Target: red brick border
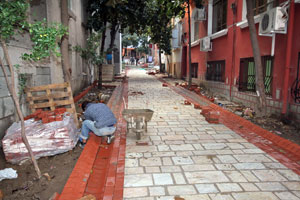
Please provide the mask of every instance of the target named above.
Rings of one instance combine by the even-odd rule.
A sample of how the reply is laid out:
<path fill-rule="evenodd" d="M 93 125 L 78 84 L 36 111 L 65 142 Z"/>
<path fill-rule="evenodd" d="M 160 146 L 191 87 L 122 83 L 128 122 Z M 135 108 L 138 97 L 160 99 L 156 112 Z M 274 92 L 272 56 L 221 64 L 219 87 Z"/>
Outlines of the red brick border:
<path fill-rule="evenodd" d="M 123 100 L 123 96 L 127 102 L 128 100 L 128 85 L 126 80 L 124 80 L 123 84 L 115 89 L 107 105 L 111 108 L 118 120 L 115 140 L 109 145 L 102 141 L 102 138 L 92 134 L 88 141 L 75 166 L 58 200 L 72 200 L 78 199 L 87 194 L 93 194 L 98 199 L 106 199 L 121 200 L 123 197 L 124 171 L 125 165 L 126 132 L 126 124 L 122 117 L 122 111 L 124 107 Z"/>
<path fill-rule="evenodd" d="M 212 103 L 207 98 L 190 91 L 184 88 L 178 86 L 174 86 L 167 82 L 169 88 L 181 95 L 194 104 L 198 104 L 208 106 L 212 109 L 220 112 L 220 122 L 243 137 L 245 139 L 256 146 L 264 151 L 276 159 L 281 163 L 299 175 L 300 175 L 300 146 L 286 139 L 274 134 L 231 112 L 224 109 L 217 105 Z M 166 81 L 158 78 L 161 82 L 166 83 Z"/>

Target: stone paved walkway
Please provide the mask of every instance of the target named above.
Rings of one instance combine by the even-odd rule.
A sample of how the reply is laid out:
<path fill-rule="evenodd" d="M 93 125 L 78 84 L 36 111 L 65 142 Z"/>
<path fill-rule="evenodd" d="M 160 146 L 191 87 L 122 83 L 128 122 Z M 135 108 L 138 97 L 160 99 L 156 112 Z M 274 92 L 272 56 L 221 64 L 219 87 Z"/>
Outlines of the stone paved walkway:
<path fill-rule="evenodd" d="M 152 76 L 146 75 L 145 70 L 131 69 L 128 74 L 129 78 L 128 108 L 148 108 L 154 110 L 153 118 L 148 124 L 148 131 L 138 144 L 134 133 L 130 132 L 127 136 L 124 189 L 124 199 L 137 200 L 174 200 L 176 196 L 189 200 L 280 200 L 300 200 L 300 177 L 273 158 L 222 124 L 208 124 L 198 110 L 190 106 L 183 105 L 184 98 L 167 87 L 162 87 L 162 83 Z"/>

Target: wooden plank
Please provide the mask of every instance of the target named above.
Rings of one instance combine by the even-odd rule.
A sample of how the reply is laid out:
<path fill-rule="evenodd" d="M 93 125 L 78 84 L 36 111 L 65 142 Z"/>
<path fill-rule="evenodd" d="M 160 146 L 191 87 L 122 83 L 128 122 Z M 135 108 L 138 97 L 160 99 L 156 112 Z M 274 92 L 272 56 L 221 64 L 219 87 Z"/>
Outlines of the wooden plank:
<path fill-rule="evenodd" d="M 79 124 L 77 116 L 76 107 L 75 106 L 73 97 L 72 92 L 70 85 L 67 87 L 67 92 L 69 92 L 71 94 L 70 97 L 71 102 L 72 100 L 71 107 L 73 110 L 74 119 L 77 126 L 79 129 Z"/>
<path fill-rule="evenodd" d="M 50 102 L 41 103 L 37 103 L 33 104 L 31 108 L 36 108 L 34 109 L 41 108 L 49 108 L 55 106 L 53 107 L 63 106 L 70 105 L 72 104 L 72 100 L 69 99 L 69 100 L 54 101 L 50 103 Z"/>
<path fill-rule="evenodd" d="M 29 103 L 29 107 L 30 107 L 32 112 L 33 112 L 37 109 L 49 108 L 53 111 L 57 107 L 65 107 L 69 113 L 73 114 L 75 123 L 78 128 L 79 124 L 77 117 L 77 114 L 74 102 L 72 91 L 69 83 L 67 81 L 66 83 L 58 84 L 53 84 L 41 86 L 34 87 L 30 88 L 26 88 L 27 98 L 26 98 Z M 46 94 L 40 95 L 35 95 L 31 92 L 46 92 Z M 38 103 L 34 101 L 44 101 L 42 100 L 46 101 L 45 102 Z M 69 99 L 62 100 L 59 98 L 67 98 Z"/>
<path fill-rule="evenodd" d="M 50 97 L 49 99 L 49 103 L 51 106 L 50 105 L 50 110 L 53 111 L 55 110 L 55 106 L 54 105 L 53 106 L 54 102 L 53 98 Z M 49 89 L 46 90 L 47 95 L 51 95 L 51 90 Z"/>
<path fill-rule="evenodd" d="M 56 93 L 52 93 L 48 95 L 48 94 L 36 96 L 31 96 L 33 95 L 29 96 L 27 94 L 27 96 L 26 100 L 29 101 L 47 100 L 47 99 L 51 98 L 55 99 L 56 98 L 60 98 L 69 97 L 71 95 L 70 92 L 58 92 Z M 30 93 L 31 95 L 31 92 Z"/>
<path fill-rule="evenodd" d="M 32 87 L 28 88 L 25 89 L 25 92 L 34 92 L 43 91 L 49 89 L 61 89 L 65 88 L 69 86 L 69 83 L 67 82 L 59 84 L 53 84 L 41 86 Z"/>
<path fill-rule="evenodd" d="M 27 95 L 27 97 L 31 98 L 32 97 L 32 93 L 30 92 L 28 92 Z M 34 103 L 31 99 L 29 102 L 30 107 L 34 105 Z M 31 108 L 31 111 L 33 114 L 36 110 L 37 109 Z"/>

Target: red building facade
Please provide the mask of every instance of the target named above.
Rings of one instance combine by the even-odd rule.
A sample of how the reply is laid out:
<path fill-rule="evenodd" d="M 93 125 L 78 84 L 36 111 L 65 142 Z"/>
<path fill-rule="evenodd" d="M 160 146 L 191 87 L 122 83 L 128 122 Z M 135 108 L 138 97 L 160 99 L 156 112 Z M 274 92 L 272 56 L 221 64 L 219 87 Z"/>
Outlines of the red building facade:
<path fill-rule="evenodd" d="M 182 20 L 183 32 L 182 36 L 183 40 L 182 53 L 182 58 L 181 68 L 188 74 L 190 69 L 192 70 L 193 82 L 205 84 L 211 90 L 234 101 L 242 102 L 249 106 L 254 107 L 257 102 L 257 97 L 255 87 L 255 68 L 248 24 L 246 18 L 246 0 L 210 0 L 205 7 L 205 10 L 199 11 L 191 1 L 191 33 L 192 37 L 188 39 L 188 15 Z M 297 79 L 297 72 L 299 67 L 300 47 L 300 3 L 293 0 L 288 4 L 282 1 L 254 1 L 254 9 L 257 32 L 264 70 L 264 79 L 266 88 L 268 112 L 281 114 L 291 113 L 295 114 L 298 119 L 300 119 L 300 99 L 296 99 L 291 93 L 297 92 L 297 88 L 293 85 Z M 288 19 L 286 23 L 285 33 L 270 34 L 270 36 L 261 36 L 259 29 L 261 18 L 266 13 L 271 14 L 275 7 L 279 7 L 288 13 Z M 192 66 L 190 68 L 188 62 L 188 40 L 191 39 Z M 202 43 L 211 44 L 208 46 Z M 205 18 L 200 15 L 205 14 Z"/>

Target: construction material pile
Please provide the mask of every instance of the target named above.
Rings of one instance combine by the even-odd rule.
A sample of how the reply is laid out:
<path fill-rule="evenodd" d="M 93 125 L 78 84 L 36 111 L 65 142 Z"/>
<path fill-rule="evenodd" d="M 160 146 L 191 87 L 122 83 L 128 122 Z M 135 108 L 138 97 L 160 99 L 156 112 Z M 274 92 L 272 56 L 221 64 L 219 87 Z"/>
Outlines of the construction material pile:
<path fill-rule="evenodd" d="M 36 159 L 46 156 L 51 156 L 69 151 L 75 147 L 78 140 L 78 135 L 76 126 L 72 115 L 68 112 L 62 113 L 63 110 L 56 110 L 56 112 L 48 111 L 38 111 L 26 118 L 32 118 L 25 121 L 25 133 L 32 149 L 34 155 Z M 21 162 L 30 158 L 27 150 L 21 136 L 21 122 L 14 122 L 7 130 L 5 135 L 2 141 L 3 150 L 7 161 L 14 164 L 17 164 Z"/>

